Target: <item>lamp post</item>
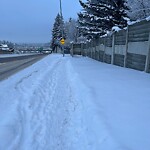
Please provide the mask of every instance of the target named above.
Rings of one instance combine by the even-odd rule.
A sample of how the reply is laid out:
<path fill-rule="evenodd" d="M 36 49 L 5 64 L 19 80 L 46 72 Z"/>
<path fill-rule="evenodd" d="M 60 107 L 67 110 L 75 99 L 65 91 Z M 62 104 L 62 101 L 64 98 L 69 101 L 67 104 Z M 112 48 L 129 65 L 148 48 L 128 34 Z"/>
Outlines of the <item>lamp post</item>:
<path fill-rule="evenodd" d="M 62 18 L 62 7 L 61 0 L 60 1 L 60 14 Z"/>
<path fill-rule="evenodd" d="M 61 27 L 62 35 L 62 40 L 64 35 L 63 34 L 63 22 L 62 18 L 63 20 L 62 9 L 62 5 L 61 0 L 60 1 L 60 10 L 61 22 Z M 64 57 L 64 47 L 62 45 L 63 55 Z"/>
<path fill-rule="evenodd" d="M 62 10 L 62 5 L 61 0 L 60 1 L 60 11 L 61 21 L 61 25 L 62 37 L 63 39 L 63 26 L 62 17 L 63 19 Z"/>

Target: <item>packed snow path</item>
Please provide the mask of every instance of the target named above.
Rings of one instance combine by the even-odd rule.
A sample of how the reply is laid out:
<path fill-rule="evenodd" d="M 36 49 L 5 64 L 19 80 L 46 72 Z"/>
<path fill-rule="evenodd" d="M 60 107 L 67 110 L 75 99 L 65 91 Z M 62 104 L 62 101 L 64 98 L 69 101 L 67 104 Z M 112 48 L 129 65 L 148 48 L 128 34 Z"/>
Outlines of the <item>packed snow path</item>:
<path fill-rule="evenodd" d="M 150 91 L 150 75 L 143 72 L 132 70 L 98 62 L 89 58 L 79 57 L 81 56 L 70 57 L 68 54 L 65 58 L 60 55 L 50 55 L 39 62 L 0 83 L 0 150 L 73 150 L 150 150 L 150 99 L 149 95 Z"/>

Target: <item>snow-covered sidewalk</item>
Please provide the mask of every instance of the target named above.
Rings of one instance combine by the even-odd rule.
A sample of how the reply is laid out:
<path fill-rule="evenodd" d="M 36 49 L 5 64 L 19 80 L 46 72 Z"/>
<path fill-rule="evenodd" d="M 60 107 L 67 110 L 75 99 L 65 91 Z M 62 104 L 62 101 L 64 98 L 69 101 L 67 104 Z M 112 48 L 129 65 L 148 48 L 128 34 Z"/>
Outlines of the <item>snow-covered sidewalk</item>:
<path fill-rule="evenodd" d="M 150 74 L 134 70 L 119 67 L 107 64 L 101 63 L 91 59 L 78 56 L 73 57 L 52 54 L 46 57 L 40 61 L 4 81 L 0 82 L 0 150 L 73 150 L 149 150 L 150 148 L 150 94 Z"/>

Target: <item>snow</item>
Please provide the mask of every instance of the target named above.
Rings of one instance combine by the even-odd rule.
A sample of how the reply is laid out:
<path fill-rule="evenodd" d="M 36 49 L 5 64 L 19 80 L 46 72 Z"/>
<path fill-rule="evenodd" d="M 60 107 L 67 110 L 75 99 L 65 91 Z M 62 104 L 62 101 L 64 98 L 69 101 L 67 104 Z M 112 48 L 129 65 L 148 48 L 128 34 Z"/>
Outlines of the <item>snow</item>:
<path fill-rule="evenodd" d="M 9 50 L 8 45 L 6 44 L 0 44 L 0 49 L 3 50 Z"/>
<path fill-rule="evenodd" d="M 150 100 L 149 96 L 150 90 L 150 75 L 139 71 L 115 66 L 108 64 L 98 62 L 89 58 L 77 56 L 74 57 L 58 55 L 52 54 L 54 55 L 49 55 L 40 61 L 3 81 L 0 84 L 0 149 L 16 150 L 100 150 L 150 150 Z"/>
<path fill-rule="evenodd" d="M 36 53 L 27 53 L 25 54 L 0 54 L 0 58 L 11 57 L 17 57 L 21 56 L 34 55 L 39 55 Z"/>
<path fill-rule="evenodd" d="M 112 29 L 112 31 L 114 31 L 118 32 L 122 29 L 117 26 L 113 26 Z"/>
<path fill-rule="evenodd" d="M 150 21 L 150 16 L 149 16 L 144 19 L 138 19 L 135 21 L 130 21 L 129 19 L 128 24 L 129 25 L 135 25 L 133 24 L 138 23 L 145 20 L 148 21 Z"/>
<path fill-rule="evenodd" d="M 129 25 L 133 25 L 142 21 L 143 20 L 137 19 L 139 20 L 133 21 L 130 20 L 126 23 Z"/>
<path fill-rule="evenodd" d="M 150 16 L 149 16 L 145 19 L 148 21 L 150 21 Z"/>
<path fill-rule="evenodd" d="M 8 48 L 8 45 L 6 44 L 0 44 L 0 46 L 4 48 Z"/>

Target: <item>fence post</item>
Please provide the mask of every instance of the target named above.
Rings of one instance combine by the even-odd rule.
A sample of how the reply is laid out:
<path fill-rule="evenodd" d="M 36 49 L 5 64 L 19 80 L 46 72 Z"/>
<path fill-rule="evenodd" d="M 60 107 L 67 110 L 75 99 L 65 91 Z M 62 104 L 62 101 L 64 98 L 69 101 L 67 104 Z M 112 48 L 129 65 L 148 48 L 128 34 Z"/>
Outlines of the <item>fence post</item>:
<path fill-rule="evenodd" d="M 114 64 L 114 60 L 115 48 L 115 32 L 113 33 L 112 44 L 112 49 L 111 60 L 111 64 Z"/>
<path fill-rule="evenodd" d="M 94 40 L 92 40 L 92 59 L 94 59 L 95 52 L 93 51 L 95 50 L 94 47 Z"/>
<path fill-rule="evenodd" d="M 105 57 L 106 45 L 106 37 L 104 37 L 103 48 L 104 48 L 103 59 L 103 63 L 105 61 Z"/>
<path fill-rule="evenodd" d="M 81 52 L 81 56 L 83 56 L 83 43 L 80 43 Z"/>
<path fill-rule="evenodd" d="M 125 50 L 124 61 L 124 67 L 126 67 L 127 59 L 128 46 L 129 32 L 129 26 L 127 26 L 126 37 L 126 41 L 125 46 L 126 46 Z"/>
<path fill-rule="evenodd" d="M 91 53 L 90 42 L 88 44 L 88 57 L 92 56 L 91 55 Z"/>
<path fill-rule="evenodd" d="M 92 46 L 92 41 L 90 41 L 90 47 L 91 57 L 90 55 L 91 59 L 93 55 Z"/>
<path fill-rule="evenodd" d="M 86 42 L 86 45 L 87 55 L 89 58 L 89 42 Z"/>
<path fill-rule="evenodd" d="M 83 56 L 85 56 L 85 44 L 84 42 L 82 46 L 84 47 L 82 47 L 83 49 Z"/>
<path fill-rule="evenodd" d="M 91 39 L 91 57 L 93 60 L 93 41 Z"/>
<path fill-rule="evenodd" d="M 86 41 L 85 46 L 85 55 L 87 58 L 88 54 L 88 43 Z"/>
<path fill-rule="evenodd" d="M 86 56 L 89 57 L 89 42 L 86 42 Z"/>
<path fill-rule="evenodd" d="M 96 40 L 95 38 L 94 45 L 94 59 L 97 60 L 96 56 L 97 52 L 96 53 L 96 48 L 97 42 L 96 44 Z"/>
<path fill-rule="evenodd" d="M 101 39 L 99 37 L 98 44 L 98 61 L 100 61 L 100 41 Z"/>
<path fill-rule="evenodd" d="M 73 42 L 71 45 L 71 55 L 73 58 L 73 50 L 74 46 L 73 48 Z"/>
<path fill-rule="evenodd" d="M 149 72 L 148 71 L 150 60 L 150 33 L 149 31 L 149 35 L 148 46 L 148 52 L 146 58 L 145 68 L 145 72 Z"/>

